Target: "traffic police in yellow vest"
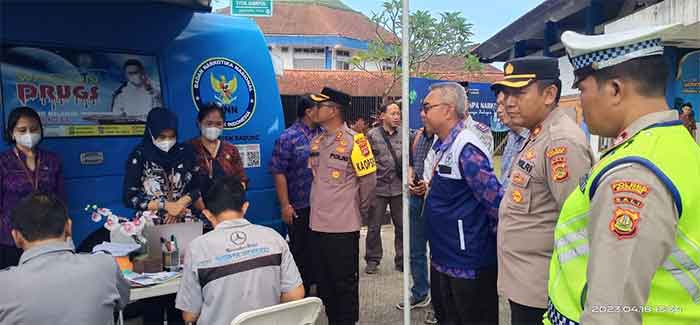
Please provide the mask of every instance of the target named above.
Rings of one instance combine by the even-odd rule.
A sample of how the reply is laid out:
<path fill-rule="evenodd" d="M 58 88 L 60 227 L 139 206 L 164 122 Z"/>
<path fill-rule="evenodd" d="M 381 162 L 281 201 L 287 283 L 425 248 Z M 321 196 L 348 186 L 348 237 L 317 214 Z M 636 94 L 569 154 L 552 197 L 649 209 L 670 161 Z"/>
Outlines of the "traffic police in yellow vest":
<path fill-rule="evenodd" d="M 581 90 L 581 100 L 585 119 L 592 133 L 615 139 L 612 145 L 564 204 L 555 229 L 548 288 L 549 306 L 545 323 L 560 324 L 700 324 L 700 191 L 696 190 L 700 182 L 700 150 L 678 119 L 677 113 L 669 110 L 665 100 L 665 87 L 668 71 L 663 54 L 662 39 L 673 30 L 673 25 L 642 28 L 622 33 L 588 36 L 566 31 L 561 38 L 575 70 L 574 86 Z"/>

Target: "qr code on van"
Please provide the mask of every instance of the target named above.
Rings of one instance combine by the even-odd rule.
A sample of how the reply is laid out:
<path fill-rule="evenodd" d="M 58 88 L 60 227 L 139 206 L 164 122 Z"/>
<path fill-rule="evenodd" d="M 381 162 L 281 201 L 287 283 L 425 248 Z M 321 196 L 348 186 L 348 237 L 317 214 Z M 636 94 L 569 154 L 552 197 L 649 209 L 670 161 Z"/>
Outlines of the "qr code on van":
<path fill-rule="evenodd" d="M 243 162 L 244 168 L 256 168 L 261 166 L 261 155 L 260 144 L 237 144 L 236 146 L 242 158 Z"/>
<path fill-rule="evenodd" d="M 260 152 L 258 151 L 249 151 L 247 152 L 246 153 L 246 160 L 245 167 L 247 168 L 256 167 L 260 167 L 261 164 L 260 159 Z"/>

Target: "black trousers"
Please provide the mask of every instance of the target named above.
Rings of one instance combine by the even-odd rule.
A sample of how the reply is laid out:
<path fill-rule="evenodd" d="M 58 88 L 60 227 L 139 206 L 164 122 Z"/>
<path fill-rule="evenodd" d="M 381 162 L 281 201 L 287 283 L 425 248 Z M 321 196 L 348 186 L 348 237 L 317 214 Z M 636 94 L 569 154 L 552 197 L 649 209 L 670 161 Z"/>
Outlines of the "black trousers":
<path fill-rule="evenodd" d="M 313 257 L 313 235 L 310 229 L 309 224 L 310 208 L 295 210 L 297 217 L 293 219 L 293 223 L 288 227 L 290 240 L 290 250 L 301 275 L 305 291 L 308 297 L 310 286 L 316 283 L 314 272 Z"/>
<path fill-rule="evenodd" d="M 22 249 L 12 246 L 0 245 L 0 270 L 4 269 L 11 266 L 17 266 L 19 262 L 22 253 Z"/>
<path fill-rule="evenodd" d="M 544 309 L 522 305 L 512 301 L 513 300 L 509 300 L 510 307 L 511 311 L 511 325 L 521 325 L 542 324 L 543 320 L 543 316 L 547 310 Z"/>
<path fill-rule="evenodd" d="M 439 272 L 431 266 L 431 293 L 433 305 L 438 322 L 442 325 L 482 324 L 498 324 L 498 314 L 497 271 L 496 267 L 480 271 L 475 279 L 468 279 L 454 278 Z"/>
<path fill-rule="evenodd" d="M 179 325 L 184 324 L 181 311 L 175 308 L 175 302 L 176 294 L 162 296 L 144 299 L 138 301 L 130 304 L 124 309 L 124 318 L 127 319 L 142 317 L 144 325 L 162 325 L 164 321 L 164 314 L 167 314 L 168 325 L 172 324 Z"/>
<path fill-rule="evenodd" d="M 359 320 L 359 232 L 341 233 L 329 233 L 313 232 L 315 245 L 315 253 L 314 260 L 316 267 L 316 275 L 319 294 L 325 306 L 325 310 L 331 325 L 348 324 L 353 324 Z"/>

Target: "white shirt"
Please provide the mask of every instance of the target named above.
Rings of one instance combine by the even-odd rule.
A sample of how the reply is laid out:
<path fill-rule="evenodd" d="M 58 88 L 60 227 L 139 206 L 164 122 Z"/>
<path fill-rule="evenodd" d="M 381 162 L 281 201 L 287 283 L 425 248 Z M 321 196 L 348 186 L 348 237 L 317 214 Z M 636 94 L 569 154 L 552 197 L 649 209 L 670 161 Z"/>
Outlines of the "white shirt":
<path fill-rule="evenodd" d="M 131 83 L 127 83 L 115 97 L 113 102 L 112 111 L 115 113 L 125 114 L 130 117 L 138 118 L 144 120 L 150 110 L 153 108 L 162 106 L 160 98 L 160 90 L 154 86 L 151 92 L 147 91 L 144 86 L 139 87 L 135 86 Z"/>

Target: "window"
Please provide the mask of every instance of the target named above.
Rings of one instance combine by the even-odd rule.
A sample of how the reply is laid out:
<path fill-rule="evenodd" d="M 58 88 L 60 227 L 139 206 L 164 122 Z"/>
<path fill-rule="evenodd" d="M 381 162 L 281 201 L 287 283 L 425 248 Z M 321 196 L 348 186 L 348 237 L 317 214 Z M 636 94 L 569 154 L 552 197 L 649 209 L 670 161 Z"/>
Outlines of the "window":
<path fill-rule="evenodd" d="M 306 69 L 321 70 L 325 68 L 325 48 L 294 48 L 294 52 L 293 65 L 294 69 Z"/>
<path fill-rule="evenodd" d="M 281 52 L 286 53 L 288 52 L 289 48 L 287 47 L 281 47 Z"/>
<path fill-rule="evenodd" d="M 350 65 L 348 62 L 344 61 L 337 61 L 336 64 L 336 70 L 350 70 Z"/>
<path fill-rule="evenodd" d="M 336 53 L 337 56 L 340 57 L 350 57 L 350 52 L 346 50 L 337 50 Z"/>
<path fill-rule="evenodd" d="M 294 51 L 295 54 L 307 54 L 316 55 L 320 54 L 323 55 L 325 54 L 325 50 L 322 48 L 295 48 Z"/>
<path fill-rule="evenodd" d="M 293 63 L 294 69 L 320 70 L 325 68 L 325 58 L 298 58 L 294 57 Z"/>

